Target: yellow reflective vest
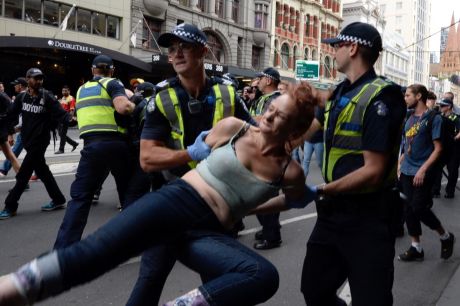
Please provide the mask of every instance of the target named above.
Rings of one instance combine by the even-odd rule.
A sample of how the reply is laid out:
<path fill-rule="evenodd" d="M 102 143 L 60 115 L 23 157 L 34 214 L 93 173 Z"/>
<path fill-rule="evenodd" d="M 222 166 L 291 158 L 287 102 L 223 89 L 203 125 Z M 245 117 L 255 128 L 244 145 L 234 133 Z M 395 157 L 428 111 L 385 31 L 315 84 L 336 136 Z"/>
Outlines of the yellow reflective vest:
<path fill-rule="evenodd" d="M 280 92 L 278 91 L 273 91 L 273 92 L 263 95 L 258 99 L 256 103 L 251 107 L 250 111 L 249 111 L 251 116 L 263 115 L 262 114 L 263 112 L 267 101 L 273 97 L 275 98 L 280 95 Z"/>
<path fill-rule="evenodd" d="M 114 114 L 115 110 L 112 100 L 106 89 L 107 85 L 114 78 L 102 78 L 97 81 L 93 80 L 87 82 L 78 89 L 76 101 L 76 109 L 80 134 L 80 136 L 90 133 L 97 132 L 118 132 L 122 134 L 126 134 L 128 130 L 117 125 Z"/>
<path fill-rule="evenodd" d="M 334 171 L 335 167 L 341 158 L 350 154 L 363 155 L 362 144 L 362 134 L 364 117 L 366 112 L 374 97 L 378 95 L 384 88 L 392 84 L 392 83 L 381 78 L 377 78 L 370 82 L 364 85 L 357 94 L 352 97 L 345 107 L 341 111 L 333 128 L 333 135 L 331 143 L 327 145 L 325 140 L 325 153 L 323 156 L 323 162 L 322 173 L 326 182 L 330 182 L 334 180 Z M 324 121 L 325 133 L 329 126 L 329 114 L 332 105 L 332 101 L 327 101 L 325 111 L 325 123 Z M 388 181 L 395 179 L 396 169 L 396 164 L 391 171 L 383 184 L 385 185 Z M 360 191 L 362 193 L 373 192 L 381 187 L 376 187 Z M 324 138 L 326 141 L 326 133 Z"/>
<path fill-rule="evenodd" d="M 180 102 L 176 90 L 172 87 L 166 88 L 157 93 L 155 100 L 155 105 L 170 123 L 171 129 L 172 149 L 181 150 L 185 149 L 184 142 L 184 125 Z M 235 102 L 236 96 L 234 88 L 230 85 L 216 84 L 212 86 L 212 89 L 216 100 L 215 102 L 215 106 L 213 122 L 213 126 L 219 121 L 226 117 L 233 116 L 235 112 Z M 188 163 L 191 168 L 195 168 L 197 164 L 196 160 Z"/>

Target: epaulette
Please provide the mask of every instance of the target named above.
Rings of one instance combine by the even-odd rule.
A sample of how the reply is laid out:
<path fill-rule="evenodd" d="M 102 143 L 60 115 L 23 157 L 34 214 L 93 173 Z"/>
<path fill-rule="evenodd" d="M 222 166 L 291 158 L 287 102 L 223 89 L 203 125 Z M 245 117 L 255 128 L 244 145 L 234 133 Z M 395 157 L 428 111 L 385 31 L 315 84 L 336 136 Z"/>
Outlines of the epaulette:
<path fill-rule="evenodd" d="M 155 90 L 158 94 L 158 92 L 171 87 L 177 82 L 177 78 L 175 77 L 173 78 L 167 79 L 160 82 L 155 85 Z"/>

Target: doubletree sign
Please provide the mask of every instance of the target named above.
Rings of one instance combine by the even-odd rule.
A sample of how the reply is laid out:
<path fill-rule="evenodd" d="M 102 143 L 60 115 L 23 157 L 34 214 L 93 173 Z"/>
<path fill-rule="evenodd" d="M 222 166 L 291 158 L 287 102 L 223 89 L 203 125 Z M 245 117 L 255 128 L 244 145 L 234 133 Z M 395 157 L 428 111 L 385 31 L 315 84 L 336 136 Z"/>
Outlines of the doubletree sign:
<path fill-rule="evenodd" d="M 205 61 L 204 66 L 205 70 L 211 72 L 218 74 L 223 74 L 227 72 L 228 72 L 228 66 L 223 65 L 219 64 L 207 63 Z M 152 55 L 152 63 L 169 63 L 167 55 L 159 54 L 156 54 Z"/>
<path fill-rule="evenodd" d="M 303 60 L 296 60 L 296 65 L 295 74 L 296 79 L 303 80 L 319 80 L 319 61 Z"/>

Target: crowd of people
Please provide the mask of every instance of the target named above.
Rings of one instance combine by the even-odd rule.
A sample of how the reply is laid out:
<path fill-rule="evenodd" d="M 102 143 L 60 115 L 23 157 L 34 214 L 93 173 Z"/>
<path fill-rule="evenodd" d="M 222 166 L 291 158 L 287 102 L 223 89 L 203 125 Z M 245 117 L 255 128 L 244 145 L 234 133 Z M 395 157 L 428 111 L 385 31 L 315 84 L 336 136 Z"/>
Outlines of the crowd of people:
<path fill-rule="evenodd" d="M 80 87 L 73 99 L 68 87 L 63 87 L 60 101 L 43 87 L 43 72 L 35 67 L 13 82 L 17 95 L 13 103 L 0 92 L 0 140 L 4 154 L 17 172 L 15 184 L 6 198 L 0 219 L 8 219 L 16 215 L 21 197 L 33 172 L 43 181 L 51 199 L 41 210 L 66 209 L 53 249 L 0 279 L 0 305 L 28 305 L 56 295 L 96 278 L 134 256 L 142 254 L 139 276 L 126 305 L 157 305 L 166 279 L 177 259 L 199 273 L 204 284 L 163 305 L 205 306 L 212 305 L 257 305 L 270 299 L 278 289 L 279 277 L 276 267 L 261 255 L 238 242 L 236 233 L 244 227 L 243 218 L 254 213 L 263 228 L 255 234 L 254 249 L 264 250 L 282 246 L 280 212 L 293 208 L 302 209 L 314 200 L 319 217 L 308 240 L 300 287 L 307 305 L 346 305 L 336 292 L 348 278 L 354 306 L 391 305 L 396 237 L 403 234 L 405 222 L 411 240 L 409 249 L 397 257 L 402 261 L 419 261 L 425 259 L 420 240 L 422 223 L 439 234 L 442 260 L 452 257 L 455 239 L 431 210 L 434 197 L 440 197 L 443 167 L 448 171 L 444 198 L 454 199 L 460 159 L 460 118 L 453 111 L 453 93 L 447 93 L 439 101 L 420 83 L 404 88 L 375 73 L 373 67 L 382 49 L 382 39 L 377 30 L 369 24 L 356 22 L 345 27 L 337 37 L 325 39 L 336 51 L 337 69 L 346 76 L 332 91 L 320 91 L 307 82 L 286 83 L 275 68 L 269 67 L 258 73 L 250 85 L 241 88 L 235 76 L 207 77 L 203 63 L 208 51 L 206 35 L 193 24 L 181 24 L 159 37 L 158 44 L 168 50 L 168 56 L 177 76 L 155 85 L 140 79 L 132 79 L 130 92 L 114 77 L 115 67 L 111 58 L 105 55 L 95 56 L 91 69 L 93 78 Z M 67 136 L 67 127 L 77 123 L 84 144 L 68 203 L 57 185 L 44 157 L 52 129 L 58 128 L 61 139 L 58 154 L 63 153 L 67 142 L 75 150 L 79 144 Z M 86 238 L 82 237 L 91 206 L 109 172 L 114 176 L 122 212 Z M 325 183 L 315 186 L 306 184 L 313 152 Z M 13 133 L 27 152 L 20 166 L 16 158 L 20 149 L 10 148 Z M 6 174 L 9 169 L 5 164 L 1 173 Z"/>

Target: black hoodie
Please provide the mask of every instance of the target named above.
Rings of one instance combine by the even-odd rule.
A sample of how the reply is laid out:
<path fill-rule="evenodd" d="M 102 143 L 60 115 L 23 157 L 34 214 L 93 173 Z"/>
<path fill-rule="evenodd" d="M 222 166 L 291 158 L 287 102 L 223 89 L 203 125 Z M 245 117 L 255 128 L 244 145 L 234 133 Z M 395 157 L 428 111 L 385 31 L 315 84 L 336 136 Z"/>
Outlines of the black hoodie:
<path fill-rule="evenodd" d="M 19 94 L 16 98 L 10 110 L 10 116 L 12 119 L 10 123 L 14 126 L 18 119 L 19 114 L 22 114 L 22 122 L 21 135 L 23 144 L 25 149 L 38 145 L 48 145 L 50 141 L 50 131 L 56 128 L 58 123 L 66 122 L 70 120 L 68 113 L 64 110 L 57 99 L 48 91 L 42 88 L 39 91 L 37 96 L 31 96 L 27 91 Z"/>

